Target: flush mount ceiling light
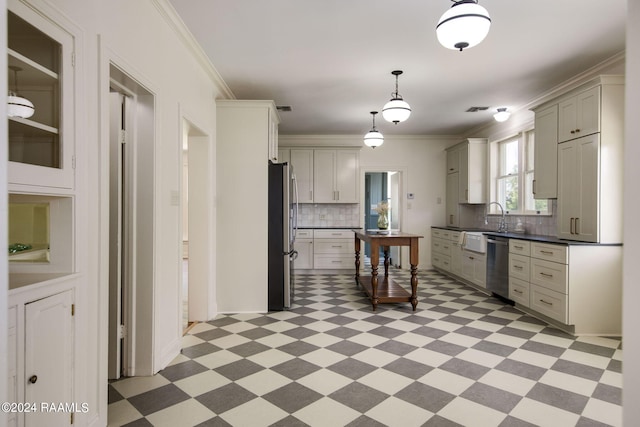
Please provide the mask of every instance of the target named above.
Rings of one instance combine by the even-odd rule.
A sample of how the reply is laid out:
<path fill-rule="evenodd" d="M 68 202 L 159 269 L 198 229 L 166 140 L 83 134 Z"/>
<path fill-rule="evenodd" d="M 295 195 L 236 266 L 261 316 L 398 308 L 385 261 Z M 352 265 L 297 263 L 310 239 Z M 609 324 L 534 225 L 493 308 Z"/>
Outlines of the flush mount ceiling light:
<path fill-rule="evenodd" d="M 478 0 L 454 0 L 453 6 L 442 15 L 436 28 L 436 32 L 438 40 L 444 47 L 455 50 L 461 50 L 473 47 L 480 43 L 488 34 L 491 23 L 490 17 L 486 9 L 478 4 Z"/>
<path fill-rule="evenodd" d="M 8 117 L 27 118 L 31 117 L 35 111 L 33 103 L 28 100 L 28 99 L 18 96 L 15 92 L 9 91 L 7 99 L 7 113 Z M 20 67 L 14 66 L 9 66 L 9 69 L 14 72 L 14 86 L 17 92 L 18 88 L 17 73 L 22 70 Z"/>
<path fill-rule="evenodd" d="M 382 134 L 376 129 L 375 124 L 375 115 L 379 113 L 376 111 L 369 112 L 372 116 L 373 125 L 371 130 L 364 136 L 364 143 L 369 147 L 374 148 L 379 146 L 383 144 L 384 138 Z"/>
<path fill-rule="evenodd" d="M 390 73 L 396 77 L 395 91 L 392 95 L 392 99 L 386 103 L 382 110 L 382 114 L 385 120 L 397 124 L 408 119 L 411 113 L 411 109 L 408 103 L 406 103 L 398 92 L 398 76 L 404 72 L 400 70 L 395 70 Z"/>
<path fill-rule="evenodd" d="M 494 119 L 498 122 L 503 122 L 507 120 L 510 116 L 511 113 L 507 112 L 507 108 L 501 107 L 503 108 L 497 108 L 497 113 L 494 114 Z"/>

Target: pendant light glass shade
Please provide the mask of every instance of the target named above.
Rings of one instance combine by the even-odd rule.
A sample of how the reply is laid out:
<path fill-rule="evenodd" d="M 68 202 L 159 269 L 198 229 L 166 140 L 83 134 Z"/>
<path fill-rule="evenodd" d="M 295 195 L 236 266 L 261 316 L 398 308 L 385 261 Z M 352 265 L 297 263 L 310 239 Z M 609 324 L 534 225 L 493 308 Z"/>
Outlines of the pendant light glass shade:
<path fill-rule="evenodd" d="M 494 119 L 498 122 L 502 122 L 506 121 L 510 117 L 510 113 L 507 110 L 507 108 L 498 108 L 496 113 L 493 115 Z"/>
<path fill-rule="evenodd" d="M 379 146 L 383 144 L 384 138 L 382 134 L 376 129 L 375 124 L 375 116 L 378 112 L 373 110 L 371 113 L 373 117 L 373 124 L 372 128 L 364 137 L 364 143 L 369 147 L 374 148 Z"/>
<path fill-rule="evenodd" d="M 35 110 L 33 103 L 26 98 L 18 96 L 16 93 L 9 91 L 7 99 L 7 113 L 8 117 L 16 118 L 29 118 L 34 114 Z M 18 90 L 18 84 L 17 75 L 18 71 L 22 71 L 21 67 L 13 66 L 9 66 L 9 69 L 14 72 L 14 83 L 16 91 Z"/>
<path fill-rule="evenodd" d="M 408 103 L 404 101 L 402 97 L 398 92 L 398 76 L 404 72 L 400 70 L 391 71 L 396 78 L 396 84 L 395 91 L 392 95 L 392 99 L 383 106 L 382 113 L 385 120 L 397 124 L 408 119 L 411 113 L 411 109 Z"/>
<path fill-rule="evenodd" d="M 485 8 L 477 4 L 477 0 L 461 0 L 455 2 L 451 8 L 444 13 L 440 19 L 436 29 L 437 38 L 442 45 L 447 48 L 461 51 L 466 48 L 471 48 L 482 42 L 489 32 L 491 21 L 489 14 Z"/>
<path fill-rule="evenodd" d="M 7 100 L 7 113 L 8 117 L 27 118 L 31 117 L 35 111 L 34 105 L 28 99 L 21 97 L 17 96 L 10 91 Z"/>

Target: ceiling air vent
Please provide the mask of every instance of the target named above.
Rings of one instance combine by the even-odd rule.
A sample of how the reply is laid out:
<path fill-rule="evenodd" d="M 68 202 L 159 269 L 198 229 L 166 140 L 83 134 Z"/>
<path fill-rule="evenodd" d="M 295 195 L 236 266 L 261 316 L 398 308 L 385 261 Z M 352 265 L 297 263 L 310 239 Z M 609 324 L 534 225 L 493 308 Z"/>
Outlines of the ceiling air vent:
<path fill-rule="evenodd" d="M 276 106 L 276 109 L 280 112 L 290 112 L 292 111 L 292 107 L 290 106 L 286 106 L 286 105 L 284 106 Z"/>
<path fill-rule="evenodd" d="M 489 107 L 484 107 L 472 106 L 467 109 L 466 112 L 473 112 L 484 111 L 489 109 Z"/>

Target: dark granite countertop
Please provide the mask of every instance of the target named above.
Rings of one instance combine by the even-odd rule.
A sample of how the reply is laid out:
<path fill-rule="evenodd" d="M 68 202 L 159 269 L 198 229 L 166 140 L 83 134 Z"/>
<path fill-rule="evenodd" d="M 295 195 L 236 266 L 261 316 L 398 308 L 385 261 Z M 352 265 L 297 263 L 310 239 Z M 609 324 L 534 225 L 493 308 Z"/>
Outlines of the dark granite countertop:
<path fill-rule="evenodd" d="M 299 226 L 296 228 L 301 229 L 332 229 L 341 230 L 345 229 L 348 230 L 357 229 L 361 229 L 361 227 L 355 226 Z"/>
<path fill-rule="evenodd" d="M 622 246 L 622 243 L 607 244 L 560 239 L 555 236 L 541 235 L 511 232 L 501 233 L 484 229 L 464 228 L 460 228 L 444 226 L 443 227 L 437 226 L 432 226 L 432 228 L 437 228 L 456 231 L 481 232 L 488 236 L 494 236 L 507 238 L 541 242 L 546 243 L 578 246 L 579 245 L 608 246 Z"/>

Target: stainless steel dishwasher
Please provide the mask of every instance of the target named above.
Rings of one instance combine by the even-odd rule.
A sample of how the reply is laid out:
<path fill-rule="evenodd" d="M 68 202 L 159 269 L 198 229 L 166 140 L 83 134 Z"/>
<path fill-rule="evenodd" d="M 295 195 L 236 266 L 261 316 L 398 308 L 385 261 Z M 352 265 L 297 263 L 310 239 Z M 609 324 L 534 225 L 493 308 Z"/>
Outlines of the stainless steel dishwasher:
<path fill-rule="evenodd" d="M 508 272 L 509 254 L 508 238 L 490 235 L 487 239 L 487 268 L 486 285 L 488 290 L 495 294 L 508 300 L 509 296 Z"/>

